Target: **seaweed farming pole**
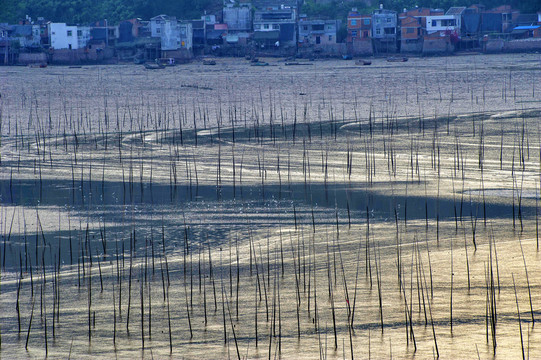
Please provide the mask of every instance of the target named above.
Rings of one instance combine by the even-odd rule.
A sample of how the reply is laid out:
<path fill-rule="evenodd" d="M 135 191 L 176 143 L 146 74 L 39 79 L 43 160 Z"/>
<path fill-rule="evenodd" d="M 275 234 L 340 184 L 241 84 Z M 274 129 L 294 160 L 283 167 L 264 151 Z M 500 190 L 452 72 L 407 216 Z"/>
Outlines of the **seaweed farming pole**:
<path fill-rule="evenodd" d="M 524 360 L 527 358 L 525 357 L 524 344 L 522 330 L 522 326 L 521 322 L 519 305 L 518 300 L 517 292 L 514 277 L 513 273 L 512 275 L 514 292 L 515 296 L 517 312 L 517 314 L 519 326 L 520 337 L 522 354 L 522 359 Z"/>

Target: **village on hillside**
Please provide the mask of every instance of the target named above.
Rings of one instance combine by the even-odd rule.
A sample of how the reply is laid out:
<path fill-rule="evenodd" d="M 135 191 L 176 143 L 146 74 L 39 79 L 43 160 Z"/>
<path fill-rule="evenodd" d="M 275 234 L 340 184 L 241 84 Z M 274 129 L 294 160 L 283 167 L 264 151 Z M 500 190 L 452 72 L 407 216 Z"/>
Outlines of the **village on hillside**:
<path fill-rule="evenodd" d="M 400 13 L 380 7 L 370 13 L 363 13 L 354 8 L 348 13 L 346 25 L 339 19 L 311 18 L 300 12 L 301 7 L 298 0 L 233 0 L 225 3 L 219 14 L 206 14 L 195 20 L 183 20 L 163 14 L 147 19 L 129 19 L 113 24 L 104 19 L 91 24 L 74 24 L 58 23 L 51 19 L 28 17 L 17 24 L 0 23 L 0 63 L 4 65 L 57 64 L 79 64 L 131 62 L 142 63 L 156 59 L 169 59 L 175 63 L 183 63 L 200 56 L 244 56 L 253 58 L 259 56 L 303 57 L 308 58 L 370 56 L 398 54 L 421 55 L 451 54 L 461 50 L 487 53 L 541 51 L 541 11 L 536 14 L 523 14 L 508 5 L 488 9 L 481 5 L 443 9 L 420 8 L 405 9 Z"/>

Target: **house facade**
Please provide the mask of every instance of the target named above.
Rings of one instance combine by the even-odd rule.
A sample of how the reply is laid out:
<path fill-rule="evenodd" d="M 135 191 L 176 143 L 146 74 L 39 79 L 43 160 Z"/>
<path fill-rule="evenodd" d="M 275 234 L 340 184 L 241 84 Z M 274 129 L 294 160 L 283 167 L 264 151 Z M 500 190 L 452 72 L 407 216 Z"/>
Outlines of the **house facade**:
<path fill-rule="evenodd" d="M 427 17 L 427 22 L 426 29 L 429 34 L 442 31 L 460 36 L 461 31 L 462 27 L 462 19 L 464 12 L 465 14 L 466 7 L 452 7 L 443 15 L 431 16 Z"/>
<path fill-rule="evenodd" d="M 258 46 L 263 47 L 273 47 L 277 48 L 296 45 L 296 39 L 297 35 L 296 28 L 296 10 L 293 8 L 282 8 L 284 9 L 259 10 L 254 12 L 254 22 L 253 20 L 254 32 L 253 39 Z"/>
<path fill-rule="evenodd" d="M 299 45 L 331 45 L 336 44 L 337 38 L 337 32 L 340 26 L 340 20 L 316 20 L 300 19 L 298 29 L 299 37 Z"/>
<path fill-rule="evenodd" d="M 394 53 L 397 49 L 397 41 L 398 37 L 397 32 L 397 14 L 395 11 L 383 9 L 380 5 L 380 9 L 373 11 L 372 16 L 372 36 L 374 49 L 376 53 Z"/>
<path fill-rule="evenodd" d="M 64 23 L 48 23 L 48 29 L 50 48 L 55 49 L 80 49 L 86 47 L 90 39 L 90 27 L 86 26 L 71 26 Z"/>
<path fill-rule="evenodd" d="M 11 32 L 11 40 L 19 43 L 20 48 L 28 48 L 26 49 L 35 48 L 33 49 L 41 47 L 40 25 L 13 25 Z"/>
<path fill-rule="evenodd" d="M 349 12 L 347 20 L 347 35 L 346 40 L 347 50 L 349 54 L 358 55 L 369 55 L 373 54 L 372 43 L 372 15 L 360 14 L 355 7 L 351 12 Z"/>
<path fill-rule="evenodd" d="M 461 25 L 461 17 L 456 15 L 440 15 L 438 16 L 431 16 L 427 17 L 427 33 L 431 34 L 432 33 L 440 31 L 448 31 L 453 32 L 460 33 Z"/>
<path fill-rule="evenodd" d="M 348 14 L 347 23 L 347 27 L 348 33 L 346 41 L 348 42 L 363 41 L 370 40 L 372 35 L 372 16 L 358 13 L 356 9 L 354 9 Z"/>
<path fill-rule="evenodd" d="M 251 8 L 249 3 L 243 3 L 241 4 L 229 4 L 223 8 L 222 12 L 223 18 L 223 23 L 227 24 L 229 32 L 247 32 L 252 30 L 252 13 Z"/>
<path fill-rule="evenodd" d="M 424 30 L 421 23 L 420 19 L 410 16 L 404 16 L 399 19 L 401 31 L 400 42 L 401 40 L 400 48 L 401 52 L 406 53 L 413 53 L 420 52 L 422 49 Z"/>
<path fill-rule="evenodd" d="M 418 7 L 417 7 L 409 10 L 404 9 L 404 12 L 400 13 L 398 17 L 400 28 L 400 51 L 404 53 L 418 53 L 422 51 L 424 36 L 426 35 L 427 17 L 429 16 L 444 15 L 444 10 Z"/>
<path fill-rule="evenodd" d="M 160 38 L 162 52 L 169 51 L 184 50 L 190 52 L 192 51 L 193 43 L 193 34 L 191 21 L 178 21 L 175 17 L 164 15 L 159 15 L 150 19 L 150 23 L 151 37 Z"/>

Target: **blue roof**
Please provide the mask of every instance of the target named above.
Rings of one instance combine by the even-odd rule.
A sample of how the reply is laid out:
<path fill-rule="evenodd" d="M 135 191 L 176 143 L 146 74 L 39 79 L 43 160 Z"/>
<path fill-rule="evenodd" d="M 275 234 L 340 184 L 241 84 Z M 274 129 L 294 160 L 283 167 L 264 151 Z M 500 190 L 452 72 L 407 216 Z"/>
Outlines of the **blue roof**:
<path fill-rule="evenodd" d="M 541 25 L 534 25 L 530 26 L 518 26 L 513 29 L 515 30 L 533 30 L 537 29 L 541 27 Z"/>

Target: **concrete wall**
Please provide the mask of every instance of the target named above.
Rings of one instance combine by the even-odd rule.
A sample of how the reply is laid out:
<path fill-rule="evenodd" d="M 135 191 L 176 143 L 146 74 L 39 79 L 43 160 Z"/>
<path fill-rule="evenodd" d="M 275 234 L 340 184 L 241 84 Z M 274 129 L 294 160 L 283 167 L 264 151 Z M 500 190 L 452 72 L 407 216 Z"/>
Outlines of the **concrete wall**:
<path fill-rule="evenodd" d="M 447 38 L 442 38 L 438 39 L 434 38 L 432 39 L 424 39 L 422 50 L 423 55 L 427 55 L 448 54 L 454 52 L 454 47 Z"/>
<path fill-rule="evenodd" d="M 99 52 L 85 49 L 68 50 L 68 49 L 55 50 L 50 52 L 48 57 L 49 63 L 53 64 L 62 65 L 86 64 L 107 63 L 115 63 L 117 59 L 114 59 L 114 49 L 110 48 L 106 48 Z"/>
<path fill-rule="evenodd" d="M 423 49 L 423 39 L 421 38 L 416 41 L 412 41 L 402 40 L 401 43 L 401 47 L 400 52 L 403 53 L 421 53 Z"/>
<path fill-rule="evenodd" d="M 501 39 L 490 39 L 487 41 L 483 42 L 483 51 L 487 53 L 495 53 L 518 52 L 526 52 L 541 51 L 541 39 L 530 39 L 514 40 L 508 41 Z"/>
<path fill-rule="evenodd" d="M 344 55 L 348 53 L 347 47 L 345 43 L 334 43 L 336 44 L 331 44 L 319 46 L 315 46 L 299 47 L 297 52 L 300 57 L 308 58 L 315 57 L 336 57 Z"/>
<path fill-rule="evenodd" d="M 174 58 L 178 63 L 182 63 L 192 58 L 192 52 L 186 49 L 180 49 L 178 50 L 162 51 L 162 58 Z"/>
<path fill-rule="evenodd" d="M 537 38 L 535 39 L 531 39 L 515 40 L 509 41 L 504 43 L 503 51 L 508 52 L 518 52 L 541 51 L 541 38 Z"/>
<path fill-rule="evenodd" d="M 489 53 L 498 53 L 503 51 L 505 42 L 503 39 L 491 39 L 483 43 L 483 51 Z"/>
<path fill-rule="evenodd" d="M 351 43 L 348 43 L 347 46 L 348 53 L 354 56 L 369 56 L 373 55 L 373 49 L 371 40 L 365 40 L 363 41 L 355 41 Z"/>
<path fill-rule="evenodd" d="M 25 65 L 34 64 L 46 64 L 47 62 L 47 57 L 45 53 L 20 53 L 18 59 L 18 63 L 21 64 Z"/>
<path fill-rule="evenodd" d="M 373 39 L 373 43 L 374 51 L 378 54 L 389 54 L 396 53 L 398 50 L 397 42 L 393 40 L 394 41 L 385 41 L 378 39 Z"/>

